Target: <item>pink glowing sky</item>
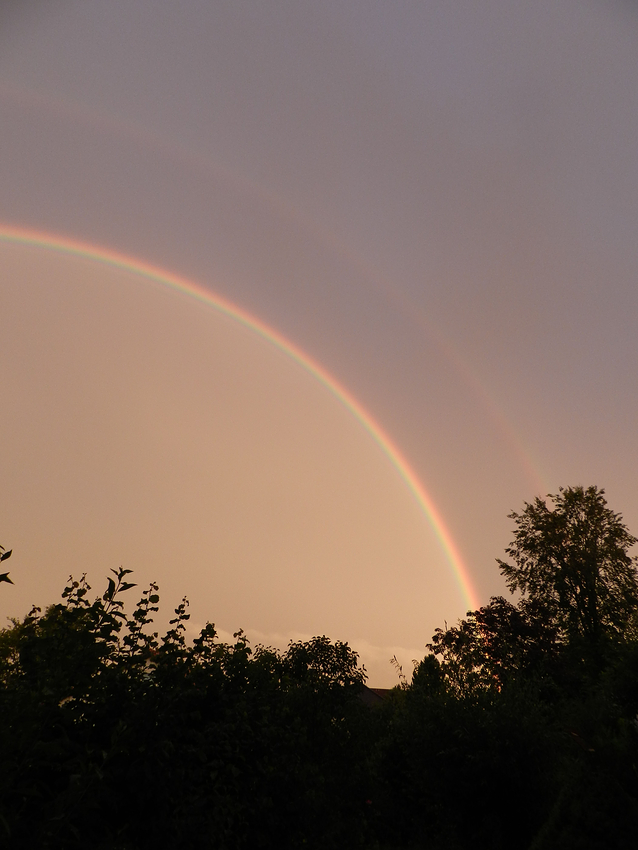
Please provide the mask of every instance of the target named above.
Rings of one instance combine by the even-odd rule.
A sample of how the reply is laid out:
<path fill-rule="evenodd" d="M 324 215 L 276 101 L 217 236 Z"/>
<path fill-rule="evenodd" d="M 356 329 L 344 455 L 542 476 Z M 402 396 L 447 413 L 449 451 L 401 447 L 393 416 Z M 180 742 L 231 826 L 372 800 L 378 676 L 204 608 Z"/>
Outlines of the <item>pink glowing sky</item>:
<path fill-rule="evenodd" d="M 480 603 L 504 589 L 495 562 L 512 535 L 509 511 L 562 485 L 598 483 L 634 531 L 638 530 L 636 388 L 638 273 L 638 13 L 628 2 L 363 2 L 98 0 L 9 2 L 0 8 L 0 226 L 41 231 L 127 255 L 198 284 L 251 315 L 334 377 L 392 440 L 438 510 L 470 574 Z M 324 632 L 358 647 L 377 685 L 396 681 L 387 659 L 395 652 L 407 669 L 437 626 L 463 615 L 467 604 L 436 531 L 388 457 L 330 390 L 285 353 L 205 305 L 94 261 L 7 242 L 0 244 L 0 371 L 3 391 L 0 543 L 15 550 L 0 601 L 2 617 L 55 601 L 69 572 L 87 572 L 95 589 L 110 567 L 132 567 L 141 584 L 157 578 L 168 608 L 188 594 L 195 623 L 213 620 L 226 635 L 240 627 L 267 643 Z"/>

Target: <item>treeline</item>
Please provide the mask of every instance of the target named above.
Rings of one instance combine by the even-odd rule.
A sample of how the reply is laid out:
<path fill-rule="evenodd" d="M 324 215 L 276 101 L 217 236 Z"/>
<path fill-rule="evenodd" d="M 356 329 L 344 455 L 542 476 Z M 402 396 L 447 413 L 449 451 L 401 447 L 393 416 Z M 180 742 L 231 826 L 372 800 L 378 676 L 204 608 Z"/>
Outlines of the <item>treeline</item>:
<path fill-rule="evenodd" d="M 636 541 L 596 487 L 573 487 L 527 505 L 513 517 L 517 531 L 501 567 L 516 602 L 497 597 L 452 628 L 437 630 L 414 674 L 375 705 L 356 655 L 347 645 L 320 637 L 290 644 L 285 651 L 250 645 L 241 631 L 230 645 L 219 641 L 210 623 L 193 642 L 186 642 L 187 602 L 183 600 L 163 637 L 152 631 L 152 618 L 160 603 L 156 584 L 144 591 L 133 613 L 126 613 L 122 596 L 133 588 L 128 569 L 116 571 L 102 594 L 93 599 L 85 579 L 70 580 L 60 603 L 16 621 L 0 633 L 0 846 L 23 848 L 283 848 L 447 848 L 530 848 L 634 848 L 638 830 L 638 582 L 635 561 L 628 552 Z"/>

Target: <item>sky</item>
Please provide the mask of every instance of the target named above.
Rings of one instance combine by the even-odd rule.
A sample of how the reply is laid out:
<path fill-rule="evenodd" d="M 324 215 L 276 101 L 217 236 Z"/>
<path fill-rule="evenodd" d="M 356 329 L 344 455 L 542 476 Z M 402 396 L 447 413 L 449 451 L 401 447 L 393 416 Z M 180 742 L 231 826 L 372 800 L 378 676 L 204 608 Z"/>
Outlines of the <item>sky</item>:
<path fill-rule="evenodd" d="M 392 655 L 409 671 L 435 630 L 506 589 L 495 562 L 512 538 L 511 511 L 562 486 L 597 484 L 634 532 L 638 531 L 637 379 L 638 223 L 638 8 L 628 0 L 506 0 L 419 2 L 271 0 L 265 3 L 149 0 L 4 0 L 0 5 L 0 387 L 0 543 L 15 550 L 9 565 L 15 586 L 2 585 L 0 618 L 55 602 L 69 574 L 85 573 L 97 592 L 110 568 L 129 567 L 142 587 L 157 579 L 166 615 L 186 594 L 194 630 L 210 619 L 225 639 L 243 627 L 253 640 L 277 645 L 318 634 L 349 641 L 360 653 L 375 686 L 396 684 Z"/>

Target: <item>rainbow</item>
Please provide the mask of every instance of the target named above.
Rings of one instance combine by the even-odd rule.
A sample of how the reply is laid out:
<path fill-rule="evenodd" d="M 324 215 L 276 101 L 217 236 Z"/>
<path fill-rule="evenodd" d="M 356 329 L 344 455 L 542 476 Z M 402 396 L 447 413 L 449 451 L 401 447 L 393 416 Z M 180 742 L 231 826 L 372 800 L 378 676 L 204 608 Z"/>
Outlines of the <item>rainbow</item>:
<path fill-rule="evenodd" d="M 367 262 L 365 258 L 337 235 L 305 215 L 303 210 L 269 190 L 265 186 L 218 162 L 211 163 L 209 156 L 193 150 L 177 140 L 168 141 L 150 132 L 136 121 L 116 117 L 96 109 L 94 105 L 83 104 L 36 91 L 4 80 L 0 80 L 0 96 L 19 104 L 42 110 L 134 143 L 142 148 L 148 147 L 206 177 L 225 182 L 237 191 L 247 193 L 258 199 L 287 221 L 301 227 L 307 233 L 312 234 L 361 273 L 393 306 L 405 319 L 421 328 L 436 345 L 480 404 L 525 473 L 532 490 L 546 494 L 551 488 L 538 458 L 533 457 L 529 447 L 524 445 L 493 394 L 477 374 L 426 313 Z"/>
<path fill-rule="evenodd" d="M 293 360 L 331 392 L 339 401 L 359 422 L 386 455 L 409 489 L 434 531 L 453 573 L 466 605 L 475 610 L 480 604 L 466 565 L 438 509 L 399 448 L 365 409 L 332 375 L 283 335 L 219 295 L 212 293 L 203 286 L 145 262 L 112 250 L 54 234 L 0 224 L 0 243 L 8 243 L 28 245 L 90 260 L 134 274 L 141 278 L 158 283 L 193 298 L 225 315 L 263 338 Z"/>

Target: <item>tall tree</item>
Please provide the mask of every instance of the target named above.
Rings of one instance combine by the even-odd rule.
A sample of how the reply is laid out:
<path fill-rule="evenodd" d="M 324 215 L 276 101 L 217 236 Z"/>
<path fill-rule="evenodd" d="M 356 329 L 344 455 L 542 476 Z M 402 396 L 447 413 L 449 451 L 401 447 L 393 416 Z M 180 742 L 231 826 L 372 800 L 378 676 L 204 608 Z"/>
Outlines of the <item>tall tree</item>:
<path fill-rule="evenodd" d="M 619 635 L 624 633 L 638 605 L 638 586 L 636 560 L 628 551 L 637 540 L 628 530 L 621 515 L 608 508 L 603 489 L 578 486 L 560 489 L 558 494 L 548 496 L 553 502 L 553 507 L 538 497 L 520 513 L 513 512 L 508 516 L 516 522 L 514 540 L 506 550 L 514 564 L 497 559 L 510 591 L 521 591 L 523 599 L 543 606 L 570 639 L 578 635 L 595 642 L 602 634 Z"/>

